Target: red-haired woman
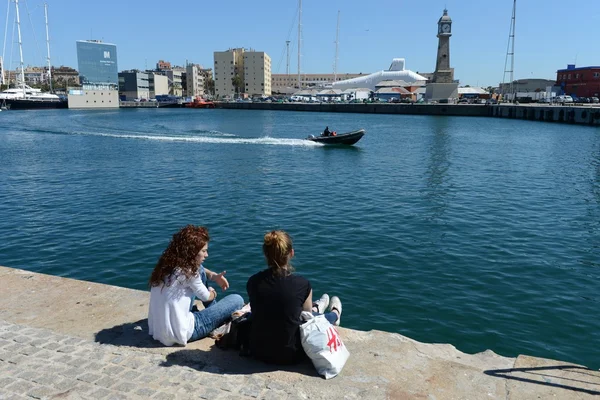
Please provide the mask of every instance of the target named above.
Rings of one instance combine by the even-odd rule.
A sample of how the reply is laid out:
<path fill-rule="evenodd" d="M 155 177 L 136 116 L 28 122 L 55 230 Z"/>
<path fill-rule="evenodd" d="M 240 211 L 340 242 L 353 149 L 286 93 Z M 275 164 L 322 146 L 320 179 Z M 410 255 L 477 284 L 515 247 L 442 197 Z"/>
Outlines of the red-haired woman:
<path fill-rule="evenodd" d="M 228 295 L 218 302 L 216 301 L 217 293 L 213 288 L 207 286 L 207 280 L 211 280 L 225 290 L 230 286 L 225 276 L 226 272 L 216 273 L 204 268 L 202 264 L 208 256 L 208 247 L 209 237 L 207 228 L 188 225 L 175 234 L 168 246 L 161 256 L 151 275 L 149 282 L 151 289 L 148 319 L 149 333 L 155 339 L 167 346 L 178 344 L 185 345 L 189 342 L 201 339 L 228 320 L 233 312 L 243 307 L 244 303 L 243 298 L 236 294 Z M 200 311 L 193 305 L 196 297 L 204 303 L 204 309 Z"/>

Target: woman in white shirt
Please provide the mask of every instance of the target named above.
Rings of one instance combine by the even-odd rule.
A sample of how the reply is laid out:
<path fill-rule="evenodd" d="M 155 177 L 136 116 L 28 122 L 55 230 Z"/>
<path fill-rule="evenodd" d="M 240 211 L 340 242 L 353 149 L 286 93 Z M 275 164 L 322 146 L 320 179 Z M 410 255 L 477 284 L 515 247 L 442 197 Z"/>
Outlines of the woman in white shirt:
<path fill-rule="evenodd" d="M 185 345 L 189 342 L 204 338 L 212 331 L 229 320 L 233 312 L 242 308 L 244 304 L 243 298 L 236 294 L 228 295 L 218 302 L 216 301 L 217 293 L 212 287 L 206 287 L 209 279 L 226 291 L 230 285 L 225 277 L 226 271 L 216 273 L 204 268 L 202 264 L 208 256 L 208 247 L 209 237 L 207 228 L 188 225 L 175 234 L 168 246 L 161 256 L 151 275 L 149 282 L 151 290 L 148 319 L 149 333 L 155 339 L 167 346 L 178 344 Z M 193 304 L 196 297 L 204 303 L 204 309 L 199 311 Z"/>

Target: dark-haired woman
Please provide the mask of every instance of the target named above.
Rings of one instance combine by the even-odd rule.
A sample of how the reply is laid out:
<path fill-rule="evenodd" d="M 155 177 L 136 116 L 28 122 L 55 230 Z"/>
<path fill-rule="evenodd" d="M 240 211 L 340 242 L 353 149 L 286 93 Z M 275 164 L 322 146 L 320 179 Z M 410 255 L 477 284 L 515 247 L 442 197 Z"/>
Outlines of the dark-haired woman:
<path fill-rule="evenodd" d="M 306 357 L 301 345 L 299 327 L 302 323 L 300 316 L 302 311 L 306 311 L 324 315 L 331 324 L 339 325 L 342 308 L 342 304 L 338 297 L 333 296 L 329 302 L 329 296 L 325 294 L 317 301 L 313 303 L 312 296 L 312 289 L 309 281 L 300 275 L 295 274 L 290 262 L 294 254 L 291 237 L 285 232 L 277 229 L 264 235 L 263 252 L 267 262 L 268 268 L 252 276 L 246 284 L 252 310 L 252 323 L 250 331 L 250 352 L 252 356 L 268 363 L 279 364 L 291 364 L 300 361 Z M 329 304 L 329 312 L 324 312 Z"/>
<path fill-rule="evenodd" d="M 236 294 L 229 295 L 216 302 L 217 292 L 206 284 L 209 279 L 226 291 L 229 285 L 224 272 L 215 273 L 203 267 L 203 262 L 208 256 L 208 247 L 209 237 L 207 228 L 188 225 L 175 234 L 153 270 L 149 283 L 151 287 L 150 301 L 148 318 L 149 334 L 168 347 L 176 344 L 185 345 L 189 342 L 201 339 L 228 320 L 233 312 L 243 307 L 244 303 L 243 298 Z M 194 305 L 196 297 L 203 302 L 204 310 L 198 311 Z"/>

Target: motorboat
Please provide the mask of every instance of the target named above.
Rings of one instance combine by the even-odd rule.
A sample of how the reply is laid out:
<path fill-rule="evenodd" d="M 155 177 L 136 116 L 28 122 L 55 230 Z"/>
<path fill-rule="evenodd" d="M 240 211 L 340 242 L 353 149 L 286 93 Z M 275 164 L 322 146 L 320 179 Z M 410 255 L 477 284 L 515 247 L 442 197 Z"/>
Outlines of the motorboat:
<path fill-rule="evenodd" d="M 319 135 L 319 136 L 310 135 L 307 139 L 316 142 L 331 145 L 352 145 L 356 143 L 363 137 L 365 133 L 364 129 L 354 131 L 345 133 L 338 134 L 334 132 L 328 136 Z"/>
<path fill-rule="evenodd" d="M 211 101 L 208 101 L 198 96 L 193 99 L 193 101 L 185 104 L 185 107 L 190 108 L 215 108 L 215 104 Z"/>

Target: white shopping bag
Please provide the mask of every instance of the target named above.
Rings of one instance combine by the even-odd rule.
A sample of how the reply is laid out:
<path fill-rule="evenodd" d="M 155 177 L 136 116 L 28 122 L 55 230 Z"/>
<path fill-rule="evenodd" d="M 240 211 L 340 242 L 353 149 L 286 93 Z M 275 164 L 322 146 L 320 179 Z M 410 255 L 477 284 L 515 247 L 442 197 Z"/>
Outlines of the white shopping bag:
<path fill-rule="evenodd" d="M 335 377 L 341 372 L 350 354 L 348 350 L 342 341 L 336 327 L 329 323 L 326 318 L 322 315 L 314 317 L 311 314 L 306 316 L 309 320 L 300 326 L 301 341 L 304 351 L 312 361 L 318 373 L 328 379 Z"/>

